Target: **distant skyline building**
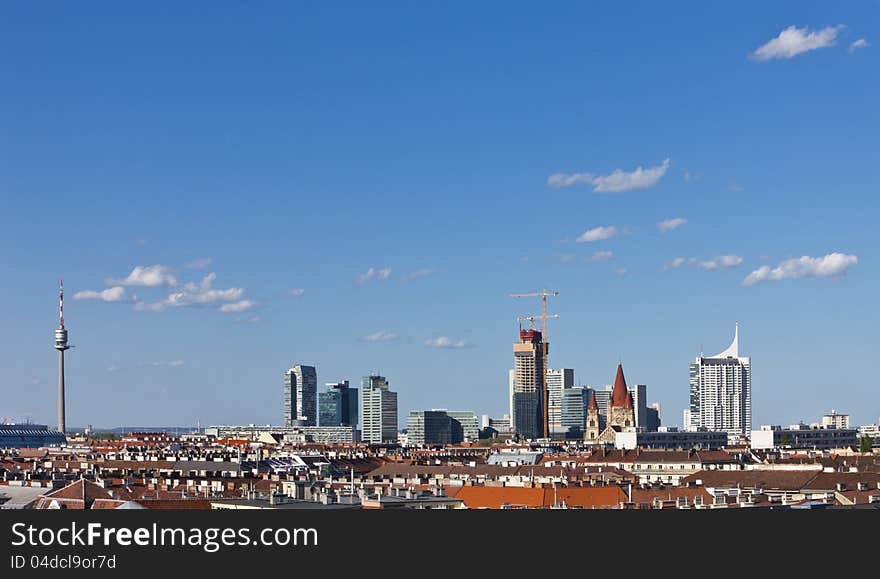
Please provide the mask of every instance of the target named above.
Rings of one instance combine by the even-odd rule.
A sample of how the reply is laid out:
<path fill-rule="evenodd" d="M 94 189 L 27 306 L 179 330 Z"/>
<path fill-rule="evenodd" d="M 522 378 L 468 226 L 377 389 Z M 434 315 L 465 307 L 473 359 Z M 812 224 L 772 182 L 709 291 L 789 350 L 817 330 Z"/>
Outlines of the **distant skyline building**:
<path fill-rule="evenodd" d="M 581 386 L 564 389 L 562 392 L 560 408 L 560 426 L 559 433 L 567 437 L 578 438 L 583 438 L 586 431 L 586 426 L 587 410 L 592 394 L 592 389 Z"/>
<path fill-rule="evenodd" d="M 410 411 L 407 421 L 407 443 L 413 445 L 430 445 L 435 446 L 453 444 L 453 421 L 446 411 L 440 410 Z"/>
<path fill-rule="evenodd" d="M 740 356 L 739 350 L 738 321 L 733 340 L 729 347 L 720 353 L 709 357 L 700 356 L 690 366 L 690 401 L 688 430 L 695 430 L 704 428 L 710 431 L 723 431 L 733 436 L 748 436 L 752 429 L 751 365 L 749 357 Z"/>
<path fill-rule="evenodd" d="M 827 428 L 847 429 L 850 428 L 850 418 L 848 414 L 840 414 L 832 409 L 831 413 L 823 415 L 821 422 L 821 426 Z"/>
<path fill-rule="evenodd" d="M 361 440 L 370 444 L 393 443 L 397 442 L 398 436 L 398 398 L 397 393 L 390 390 L 388 381 L 385 377 L 377 375 L 369 375 L 362 378 L 360 413 L 360 420 L 362 431 Z"/>
<path fill-rule="evenodd" d="M 284 373 L 284 415 L 285 425 L 317 426 L 317 376 L 315 367 L 297 364 Z"/>
<path fill-rule="evenodd" d="M 447 411 L 447 413 L 453 421 L 452 425 L 453 431 L 453 443 L 457 443 L 465 441 L 474 441 L 479 439 L 480 424 L 480 420 L 476 413 L 472 411 Z"/>
<path fill-rule="evenodd" d="M 544 387 L 545 374 L 543 365 L 544 345 L 541 331 L 532 328 L 525 330 L 520 329 L 519 334 L 520 342 L 513 345 L 514 361 L 513 425 L 514 432 L 525 438 L 539 438 L 543 436 L 543 403 L 542 394 Z"/>
<path fill-rule="evenodd" d="M 54 333 L 55 342 L 54 347 L 59 353 L 58 382 L 58 432 L 64 434 L 66 431 L 66 412 L 65 405 L 66 401 L 65 384 L 65 376 L 64 355 L 66 350 L 70 349 L 68 338 L 68 332 L 64 325 L 63 308 L 63 281 L 61 279 L 59 293 L 59 324 Z"/>
<path fill-rule="evenodd" d="M 358 388 L 351 388 L 348 380 L 325 384 L 326 391 L 319 394 L 318 408 L 319 406 L 319 426 L 356 426 L 358 422 Z"/>
<path fill-rule="evenodd" d="M 549 432 L 552 437 L 555 434 L 564 434 L 566 430 L 563 428 L 561 420 L 562 410 L 562 400 L 564 391 L 574 386 L 574 369 L 557 369 L 559 370 L 548 369 L 546 374 L 548 398 L 548 410 Z"/>

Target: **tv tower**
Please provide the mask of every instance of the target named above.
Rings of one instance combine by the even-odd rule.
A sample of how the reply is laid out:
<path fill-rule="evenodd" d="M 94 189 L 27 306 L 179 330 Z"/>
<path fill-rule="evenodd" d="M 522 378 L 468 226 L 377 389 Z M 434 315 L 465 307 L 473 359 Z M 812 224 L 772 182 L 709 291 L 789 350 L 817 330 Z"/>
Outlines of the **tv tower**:
<path fill-rule="evenodd" d="M 63 279 L 60 283 L 59 300 L 59 325 L 55 332 L 55 342 L 54 347 L 59 353 L 58 397 L 58 431 L 64 434 L 66 429 L 65 418 L 65 382 L 64 359 L 64 352 L 70 348 L 68 341 L 68 333 L 64 325 L 63 312 Z"/>

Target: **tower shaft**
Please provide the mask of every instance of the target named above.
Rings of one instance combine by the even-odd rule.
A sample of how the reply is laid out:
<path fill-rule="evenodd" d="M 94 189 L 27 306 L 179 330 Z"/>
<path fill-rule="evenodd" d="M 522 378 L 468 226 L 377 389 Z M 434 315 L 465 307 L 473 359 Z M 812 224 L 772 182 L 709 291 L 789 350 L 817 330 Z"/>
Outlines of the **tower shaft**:
<path fill-rule="evenodd" d="M 66 430 L 65 399 L 65 383 L 64 360 L 64 350 L 59 350 L 58 398 L 58 431 L 64 434 Z"/>

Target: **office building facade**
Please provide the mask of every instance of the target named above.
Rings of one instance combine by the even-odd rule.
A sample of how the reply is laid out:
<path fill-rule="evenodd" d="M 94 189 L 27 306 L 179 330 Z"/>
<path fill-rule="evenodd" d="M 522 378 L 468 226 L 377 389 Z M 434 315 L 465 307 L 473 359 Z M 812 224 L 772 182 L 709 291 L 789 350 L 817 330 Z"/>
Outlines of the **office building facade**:
<path fill-rule="evenodd" d="M 574 369 L 561 369 L 557 370 L 549 369 L 546 374 L 548 398 L 548 411 L 549 431 L 551 436 L 564 434 L 567 430 L 563 428 L 561 421 L 562 415 L 562 403 L 563 393 L 574 386 Z"/>
<path fill-rule="evenodd" d="M 690 383 L 689 430 L 723 431 L 732 436 L 748 436 L 751 431 L 751 366 L 749 357 L 739 356 L 738 323 L 733 341 L 727 349 L 716 355 L 708 357 L 699 356 L 690 367 Z"/>
<path fill-rule="evenodd" d="M 349 387 L 349 382 L 346 380 L 338 382 L 325 384 L 327 390 L 319 394 L 319 422 L 321 426 L 356 426 L 358 422 L 358 389 Z"/>
<path fill-rule="evenodd" d="M 560 434 L 566 437 L 575 438 L 583 438 L 586 431 L 586 425 L 587 411 L 592 394 L 592 389 L 581 386 L 568 388 L 563 390 L 561 398 L 560 419 Z"/>
<path fill-rule="evenodd" d="M 317 376 L 315 367 L 297 364 L 284 373 L 284 421 L 286 426 L 296 425 L 307 426 L 317 426 Z"/>
<path fill-rule="evenodd" d="M 363 377 L 361 389 L 360 422 L 362 431 L 361 440 L 370 444 L 396 443 L 398 436 L 398 398 L 397 393 L 390 390 L 388 381 L 385 377 L 377 375 L 372 375 Z"/>

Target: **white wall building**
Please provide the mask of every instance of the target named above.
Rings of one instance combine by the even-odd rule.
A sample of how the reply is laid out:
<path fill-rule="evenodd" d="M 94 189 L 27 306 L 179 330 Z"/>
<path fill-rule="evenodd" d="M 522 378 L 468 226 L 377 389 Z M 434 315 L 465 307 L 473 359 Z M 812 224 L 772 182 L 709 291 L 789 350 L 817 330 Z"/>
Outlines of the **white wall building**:
<path fill-rule="evenodd" d="M 364 376 L 362 381 L 360 410 L 361 440 L 370 444 L 393 443 L 398 442 L 398 400 L 397 393 L 390 391 L 388 381 L 384 377 L 376 375 Z"/>
<path fill-rule="evenodd" d="M 564 433 L 561 420 L 562 410 L 562 399 L 563 391 L 574 386 L 574 369 L 561 369 L 557 370 L 549 369 L 546 376 L 548 393 L 548 413 L 549 431 L 551 435 Z"/>
<path fill-rule="evenodd" d="M 690 424 L 686 425 L 689 430 L 705 429 L 711 431 L 724 431 L 730 435 L 748 436 L 751 430 L 751 366 L 749 357 L 743 357 L 739 355 L 738 326 L 737 322 L 733 343 L 721 353 L 708 357 L 699 356 L 690 367 Z"/>

